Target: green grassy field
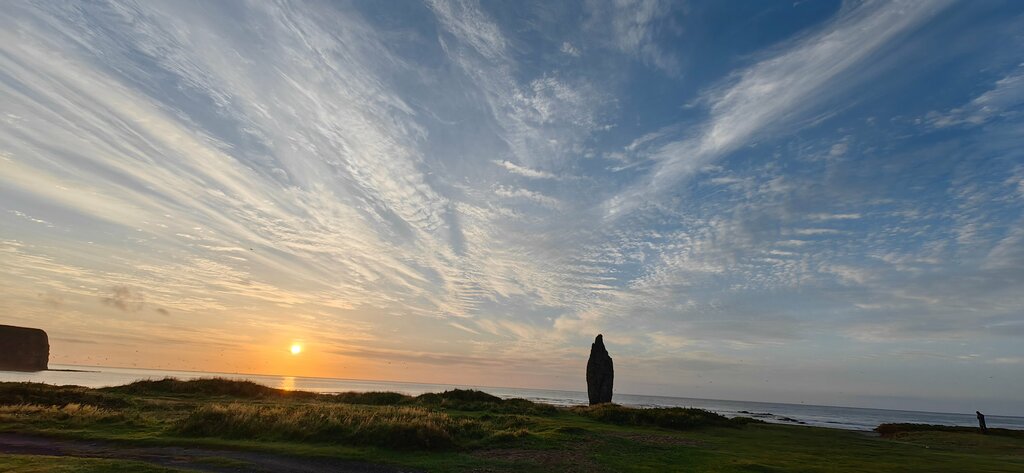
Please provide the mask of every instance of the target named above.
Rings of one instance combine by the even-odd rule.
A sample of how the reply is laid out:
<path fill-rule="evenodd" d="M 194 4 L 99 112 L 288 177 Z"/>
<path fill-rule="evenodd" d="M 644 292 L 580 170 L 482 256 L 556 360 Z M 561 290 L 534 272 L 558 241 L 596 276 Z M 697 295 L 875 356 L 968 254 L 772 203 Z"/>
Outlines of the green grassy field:
<path fill-rule="evenodd" d="M 882 435 L 811 427 L 765 424 L 745 419 L 730 419 L 699 409 L 634 409 L 611 405 L 560 409 L 523 400 L 504 400 L 476 391 L 456 391 L 412 397 L 394 393 L 349 393 L 333 395 L 281 391 L 246 382 L 218 380 L 181 381 L 165 380 L 101 389 L 0 382 L 0 431 L 53 438 L 55 442 L 78 440 L 103 441 L 142 448 L 188 446 L 227 452 L 259 452 L 322 461 L 341 459 L 433 471 L 562 471 L 851 472 L 874 471 L 933 472 L 1024 472 L 1024 437 L 1012 431 L 983 436 L 972 431 L 915 426 L 888 426 Z M 85 458 L 14 454 L 0 455 L 0 471 L 173 471 L 174 466 L 142 463 L 136 458 Z M 246 465 L 242 460 L 208 455 L 198 461 L 214 465 Z"/>

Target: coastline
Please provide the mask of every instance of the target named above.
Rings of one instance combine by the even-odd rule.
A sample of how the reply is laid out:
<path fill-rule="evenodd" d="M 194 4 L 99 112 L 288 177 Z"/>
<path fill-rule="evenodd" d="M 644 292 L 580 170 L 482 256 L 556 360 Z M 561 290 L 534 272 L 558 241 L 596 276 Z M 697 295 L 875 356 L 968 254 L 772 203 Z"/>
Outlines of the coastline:
<path fill-rule="evenodd" d="M 477 390 L 455 390 L 411 396 L 392 392 L 372 392 L 329 394 L 274 389 L 249 381 L 207 378 L 194 380 L 161 379 L 98 389 L 0 381 L 0 470 L 35 465 L 101 471 L 119 468 L 125 471 L 161 471 L 172 462 L 195 471 L 218 471 L 203 463 L 211 461 L 243 471 L 337 471 L 334 465 L 351 465 L 354 471 L 483 471 L 502 472 L 589 471 L 817 471 L 827 464 L 830 471 L 918 471 L 922 472 L 1005 471 L 1004 466 L 1024 464 L 1024 430 L 990 429 L 989 435 L 981 435 L 976 428 L 893 424 L 874 433 L 803 425 L 770 424 L 751 418 L 729 418 L 706 410 L 691 408 L 634 408 L 609 404 L 561 407 L 519 399 L 505 399 Z M 942 445 L 943 456 L 937 458 L 929 445 Z"/>
<path fill-rule="evenodd" d="M 519 398 L 560 406 L 577 406 L 587 404 L 586 393 L 580 391 L 438 384 L 314 377 L 299 377 L 200 372 L 196 371 L 175 371 L 55 364 L 55 369 L 43 373 L 0 372 L 0 381 L 29 381 L 90 387 L 114 386 L 142 379 L 160 379 L 168 376 L 189 379 L 208 377 L 221 377 L 250 380 L 271 387 L 325 393 L 356 391 L 393 391 L 413 395 L 450 389 L 473 389 L 485 391 L 503 398 Z M 968 426 L 977 425 L 973 414 L 966 414 L 818 405 L 655 396 L 616 393 L 613 401 L 624 406 L 645 408 L 660 407 L 693 407 L 709 410 L 729 417 L 752 416 L 754 412 L 770 414 L 760 419 L 773 423 L 814 426 L 846 430 L 867 431 L 882 423 L 919 423 Z M 994 427 L 1024 429 L 1024 417 L 990 415 L 989 422 Z"/>

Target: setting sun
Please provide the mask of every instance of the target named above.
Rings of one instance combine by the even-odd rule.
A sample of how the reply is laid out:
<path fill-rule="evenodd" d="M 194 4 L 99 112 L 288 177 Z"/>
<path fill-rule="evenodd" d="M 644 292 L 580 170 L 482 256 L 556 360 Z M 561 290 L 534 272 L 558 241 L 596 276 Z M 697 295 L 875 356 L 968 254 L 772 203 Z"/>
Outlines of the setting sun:
<path fill-rule="evenodd" d="M 302 352 L 302 347 L 300 344 L 296 343 L 291 346 L 290 350 L 293 355 L 297 355 Z"/>

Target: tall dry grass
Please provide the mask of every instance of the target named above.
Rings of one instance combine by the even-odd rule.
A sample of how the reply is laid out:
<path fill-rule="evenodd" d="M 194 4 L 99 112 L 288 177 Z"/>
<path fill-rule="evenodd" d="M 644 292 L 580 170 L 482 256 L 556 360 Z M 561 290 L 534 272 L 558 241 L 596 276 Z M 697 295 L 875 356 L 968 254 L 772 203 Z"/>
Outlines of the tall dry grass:
<path fill-rule="evenodd" d="M 70 425 L 86 425 L 127 420 L 126 416 L 122 412 L 87 404 L 70 403 L 63 406 L 50 406 L 30 404 L 10 405 L 0 406 L 0 422 L 47 421 L 53 421 Z"/>
<path fill-rule="evenodd" d="M 0 382 L 0 405 L 64 405 L 70 403 L 86 404 L 109 408 L 129 407 L 130 403 L 122 397 L 102 391 L 78 386 L 57 386 L 39 383 Z"/>
<path fill-rule="evenodd" d="M 175 431 L 181 435 L 272 440 L 315 441 L 399 448 L 443 449 L 453 447 L 457 441 L 484 437 L 488 434 L 481 422 L 467 418 L 457 418 L 444 413 L 416 407 L 366 406 L 325 403 L 308 404 L 291 406 L 228 403 L 199 406 L 175 426 Z"/>

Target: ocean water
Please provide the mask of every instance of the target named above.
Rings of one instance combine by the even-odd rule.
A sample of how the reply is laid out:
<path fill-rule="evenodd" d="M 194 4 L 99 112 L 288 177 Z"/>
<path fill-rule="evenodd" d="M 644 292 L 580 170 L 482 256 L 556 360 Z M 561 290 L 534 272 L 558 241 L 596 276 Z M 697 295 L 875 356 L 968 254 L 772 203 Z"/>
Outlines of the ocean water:
<path fill-rule="evenodd" d="M 217 377 L 248 380 L 275 388 L 330 393 L 352 391 L 391 391 L 414 395 L 457 388 L 481 390 L 503 398 L 521 398 L 561 406 L 583 405 L 587 403 L 586 392 L 481 386 L 409 383 L 397 382 L 219 373 L 57 365 L 51 365 L 51 370 L 33 373 L 0 371 L 0 381 L 20 381 L 92 387 L 120 386 L 137 380 L 171 377 L 182 379 Z M 615 393 L 614 402 L 624 405 L 638 407 L 694 407 L 716 412 L 729 417 L 742 416 L 754 417 L 769 422 L 807 425 L 854 430 L 870 430 L 882 423 L 921 423 L 947 425 L 976 426 L 977 422 L 973 413 L 940 413 L 794 404 L 752 402 L 636 395 Z M 1024 417 L 986 415 L 987 426 L 1024 430 Z"/>

